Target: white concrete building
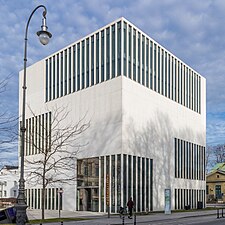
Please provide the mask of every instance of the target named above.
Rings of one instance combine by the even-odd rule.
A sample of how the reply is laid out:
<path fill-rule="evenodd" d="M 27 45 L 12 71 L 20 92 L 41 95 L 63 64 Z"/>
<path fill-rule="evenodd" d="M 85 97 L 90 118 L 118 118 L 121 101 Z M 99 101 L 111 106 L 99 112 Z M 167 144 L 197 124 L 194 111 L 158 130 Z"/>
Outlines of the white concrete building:
<path fill-rule="evenodd" d="M 69 185 L 56 184 L 48 187 L 46 209 L 58 209 L 58 189 L 63 188 L 63 196 L 62 207 L 66 210 L 89 210 L 106 212 L 108 203 L 111 212 L 118 212 L 119 207 L 125 205 L 129 197 L 133 197 L 137 211 L 163 210 L 165 203 L 165 189 L 171 190 L 171 209 L 181 209 L 188 205 L 192 208 L 196 208 L 199 201 L 205 203 L 205 156 L 206 134 L 206 79 L 199 74 L 123 17 L 64 48 L 29 67 L 27 73 L 27 103 L 26 118 L 27 133 L 36 126 L 39 117 L 43 123 L 48 124 L 51 111 L 56 106 L 67 106 L 71 116 L 65 123 L 72 120 L 77 121 L 85 115 L 90 122 L 90 127 L 79 139 L 81 143 L 89 143 L 78 153 L 77 168 L 72 172 L 77 173 L 77 181 Z M 27 197 L 27 202 L 31 208 L 40 208 L 40 203 L 41 186 L 33 186 L 26 181 Z M 26 157 L 38 157 L 38 152 L 28 146 L 26 150 Z M 20 87 L 22 83 L 23 74 L 20 72 Z M 20 102 L 22 99 L 22 89 L 20 88 Z M 38 116 L 34 117 L 30 109 Z"/>
<path fill-rule="evenodd" d="M 0 201 L 3 197 L 4 199 L 9 198 L 16 198 L 18 194 L 18 183 L 19 177 L 18 170 L 18 166 L 13 166 L 5 165 L 0 171 Z"/>

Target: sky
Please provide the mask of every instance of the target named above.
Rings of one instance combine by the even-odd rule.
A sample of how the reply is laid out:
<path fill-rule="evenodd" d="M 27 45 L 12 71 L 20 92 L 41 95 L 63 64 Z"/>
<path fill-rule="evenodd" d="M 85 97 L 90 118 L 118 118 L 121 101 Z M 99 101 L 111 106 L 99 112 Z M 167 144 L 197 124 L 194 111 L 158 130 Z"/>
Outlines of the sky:
<path fill-rule="evenodd" d="M 18 81 L 18 72 L 23 69 L 24 40 L 25 28 L 28 18 L 35 7 L 41 4 L 45 5 L 48 11 L 47 16 L 47 23 L 49 30 L 53 35 L 52 39 L 47 46 L 42 46 L 39 42 L 36 33 L 41 27 L 42 9 L 37 10 L 32 18 L 29 26 L 28 41 L 28 66 L 68 45 L 111 22 L 123 16 L 143 31 L 207 79 L 207 145 L 215 145 L 225 143 L 225 33 L 225 0 L 188 0 L 184 1 L 178 0 L 88 0 L 45 0 L 40 1 L 36 0 L 0 0 L 0 25 L 1 29 L 0 38 L 0 81 L 9 75 L 11 77 L 6 91 L 0 97 L 0 112 L 6 110 L 13 114 L 18 114 L 18 92 L 19 88 Z M 9 159 L 11 164 L 17 164 L 17 147 L 15 146 L 14 150 L 6 154 L 4 154 L 4 158 Z M 0 159 L 3 158 L 0 152 Z"/>

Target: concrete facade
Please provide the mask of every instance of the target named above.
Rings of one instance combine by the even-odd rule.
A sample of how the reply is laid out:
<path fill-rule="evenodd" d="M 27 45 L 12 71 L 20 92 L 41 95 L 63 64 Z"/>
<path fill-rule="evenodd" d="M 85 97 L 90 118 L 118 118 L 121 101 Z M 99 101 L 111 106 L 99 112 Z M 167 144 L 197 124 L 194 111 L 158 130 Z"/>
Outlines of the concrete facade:
<path fill-rule="evenodd" d="M 27 124 L 34 124 L 31 118 L 52 111 L 57 107 L 67 108 L 69 116 L 63 123 L 67 124 L 71 121 L 78 121 L 85 116 L 83 123 L 90 121 L 90 127 L 79 138 L 79 143 L 85 144 L 78 153 L 75 165 L 80 165 L 81 180 L 77 180 L 68 185 L 57 183 L 48 188 L 48 200 L 46 208 L 51 209 L 57 209 L 56 204 L 59 200 L 58 189 L 63 188 L 62 204 L 63 210 L 89 210 L 106 212 L 109 204 L 111 213 L 118 212 L 119 206 L 125 206 L 129 196 L 134 196 L 136 211 L 163 210 L 165 205 L 165 189 L 171 189 L 171 209 L 181 209 L 188 205 L 195 209 L 199 200 L 205 204 L 205 156 L 206 134 L 206 82 L 204 78 L 125 19 L 121 18 L 69 46 L 29 67 L 27 71 L 27 108 L 26 112 Z M 26 181 L 29 208 L 37 208 L 40 203 L 41 185 L 35 187 Z M 27 150 L 26 158 L 41 157 L 38 153 Z M 85 183 L 85 176 L 89 177 L 89 171 L 91 175 L 89 180 L 92 184 Z M 86 163 L 93 168 L 85 173 Z M 98 179 L 98 185 L 93 185 L 95 177 Z M 21 86 L 23 75 L 21 71 L 20 76 L 20 86 Z M 98 167 L 94 167 L 94 157 L 97 161 Z M 75 168 L 71 173 L 75 173 L 79 170 Z M 92 170 L 98 169 L 95 175 Z M 29 163 L 25 168 L 29 171 Z"/>

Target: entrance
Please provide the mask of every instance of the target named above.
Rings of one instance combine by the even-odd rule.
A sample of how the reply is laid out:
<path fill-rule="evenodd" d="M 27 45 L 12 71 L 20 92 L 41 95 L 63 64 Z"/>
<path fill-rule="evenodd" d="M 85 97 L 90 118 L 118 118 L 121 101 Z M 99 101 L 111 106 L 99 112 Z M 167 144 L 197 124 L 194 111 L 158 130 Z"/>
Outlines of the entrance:
<path fill-rule="evenodd" d="M 83 211 L 91 211 L 98 212 L 99 210 L 99 192 L 98 188 L 84 187 L 86 188 L 79 188 L 78 191 L 78 210 Z"/>

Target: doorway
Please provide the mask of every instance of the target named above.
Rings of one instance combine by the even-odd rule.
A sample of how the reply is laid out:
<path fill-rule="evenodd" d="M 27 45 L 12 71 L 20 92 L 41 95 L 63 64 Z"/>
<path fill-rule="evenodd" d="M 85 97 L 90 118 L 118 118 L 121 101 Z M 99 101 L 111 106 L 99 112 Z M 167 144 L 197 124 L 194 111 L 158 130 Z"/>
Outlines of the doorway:
<path fill-rule="evenodd" d="M 95 188 L 87 187 L 85 188 L 79 188 L 78 191 L 78 202 L 79 204 L 78 209 L 81 211 L 89 211 L 98 212 L 99 210 L 99 193 L 98 188 Z"/>

